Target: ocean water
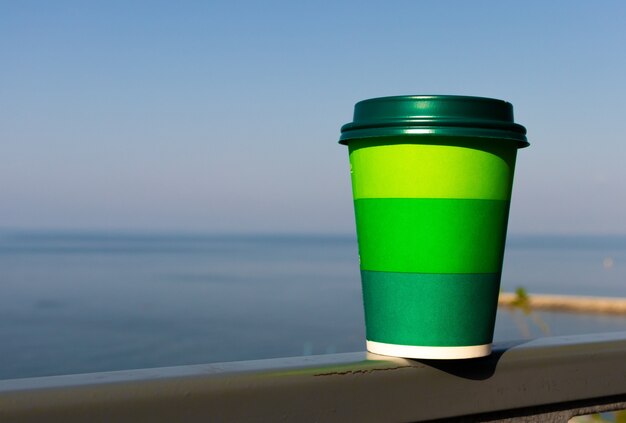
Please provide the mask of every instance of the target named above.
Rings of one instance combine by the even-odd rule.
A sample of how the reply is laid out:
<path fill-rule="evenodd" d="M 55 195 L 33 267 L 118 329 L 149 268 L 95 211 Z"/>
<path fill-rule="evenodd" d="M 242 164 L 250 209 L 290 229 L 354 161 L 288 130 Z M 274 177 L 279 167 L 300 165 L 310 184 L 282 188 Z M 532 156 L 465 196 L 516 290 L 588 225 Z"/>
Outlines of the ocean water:
<path fill-rule="evenodd" d="M 139 235 L 92 233 L 13 233 L 0 234 L 0 379 L 266 358 L 364 350 L 364 328 L 356 243 L 353 237 L 313 236 L 217 236 Z M 521 285 L 530 293 L 551 293 L 626 297 L 626 237 L 510 237 L 506 249 L 502 286 L 508 292 Z M 626 317 L 564 313 L 538 312 L 531 315 L 501 309 L 497 318 L 495 341 L 504 341 L 542 336 L 626 330 Z"/>

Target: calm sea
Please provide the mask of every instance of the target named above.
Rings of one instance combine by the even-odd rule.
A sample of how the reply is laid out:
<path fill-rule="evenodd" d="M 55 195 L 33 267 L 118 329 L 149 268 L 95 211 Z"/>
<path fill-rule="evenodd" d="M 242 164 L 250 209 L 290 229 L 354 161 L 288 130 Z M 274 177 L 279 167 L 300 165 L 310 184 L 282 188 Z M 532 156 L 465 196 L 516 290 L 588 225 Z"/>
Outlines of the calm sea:
<path fill-rule="evenodd" d="M 32 233 L 5 233 L 0 235 L 0 379 L 175 365 L 355 351 L 364 349 L 364 331 L 356 243 L 353 237 L 291 236 L 204 236 Z M 502 289 L 509 292 L 522 285 L 531 293 L 554 293 L 626 297 L 626 237 L 510 237 L 507 247 Z M 626 330 L 626 318 L 562 313 L 536 313 L 530 316 L 503 310 L 498 314 L 496 341 L 551 335 Z"/>

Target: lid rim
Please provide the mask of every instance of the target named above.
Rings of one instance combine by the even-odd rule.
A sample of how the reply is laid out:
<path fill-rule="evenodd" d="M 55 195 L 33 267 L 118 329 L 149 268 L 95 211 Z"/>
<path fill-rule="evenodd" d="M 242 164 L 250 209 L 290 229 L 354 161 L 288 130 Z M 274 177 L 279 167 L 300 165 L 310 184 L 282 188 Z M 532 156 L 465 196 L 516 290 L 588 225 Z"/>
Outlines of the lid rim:
<path fill-rule="evenodd" d="M 341 133 L 363 129 L 393 127 L 451 127 L 479 129 L 500 129 L 509 130 L 526 135 L 526 128 L 520 124 L 509 122 L 488 120 L 470 119 L 463 121 L 454 119 L 438 118 L 434 119 L 406 119 L 371 121 L 362 121 L 362 123 L 353 122 L 345 124 L 341 128 Z"/>
<path fill-rule="evenodd" d="M 347 144 L 350 139 L 406 135 L 450 136 L 513 140 L 517 141 L 520 148 L 529 145 L 526 136 L 526 127 L 514 122 L 512 104 L 503 100 L 484 97 L 449 95 L 408 95 L 372 98 L 359 101 L 354 107 L 353 121 L 341 126 L 340 143 Z"/>
<path fill-rule="evenodd" d="M 342 134 L 340 138 L 339 143 L 343 145 L 347 145 L 352 141 L 367 139 L 395 137 L 410 138 L 467 138 L 493 140 L 510 141 L 517 143 L 518 148 L 524 148 L 530 145 L 525 135 L 517 132 L 498 130 L 491 130 L 480 128 L 438 127 L 396 127 L 394 128 L 375 128 L 351 131 Z"/>

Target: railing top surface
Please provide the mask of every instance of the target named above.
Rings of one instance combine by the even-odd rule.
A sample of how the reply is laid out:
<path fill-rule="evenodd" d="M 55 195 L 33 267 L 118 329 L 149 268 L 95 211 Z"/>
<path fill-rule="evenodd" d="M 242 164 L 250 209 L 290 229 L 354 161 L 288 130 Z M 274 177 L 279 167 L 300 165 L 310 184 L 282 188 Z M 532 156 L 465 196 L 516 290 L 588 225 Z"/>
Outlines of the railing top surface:
<path fill-rule="evenodd" d="M 0 381 L 0 418 L 18 417 L 25 421 L 54 418 L 66 421 L 80 421 L 97 416 L 102 419 L 116 421 L 202 421 L 207 419 L 327 421 L 357 419 L 361 421 L 418 421 L 626 394 L 626 332 L 546 338 L 496 345 L 491 357 L 469 360 L 411 360 L 375 355 L 363 352 L 240 362 L 234 362 L 9 380 Z"/>

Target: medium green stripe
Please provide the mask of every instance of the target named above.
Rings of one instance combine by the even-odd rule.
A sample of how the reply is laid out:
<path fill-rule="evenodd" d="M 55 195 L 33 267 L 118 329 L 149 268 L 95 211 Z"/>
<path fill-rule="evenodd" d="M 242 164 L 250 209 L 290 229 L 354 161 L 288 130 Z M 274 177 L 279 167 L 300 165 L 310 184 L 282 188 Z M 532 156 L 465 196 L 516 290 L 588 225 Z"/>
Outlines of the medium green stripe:
<path fill-rule="evenodd" d="M 424 274 L 361 271 L 365 311 L 367 339 L 371 341 L 404 345 L 429 346 L 466 346 L 487 344 L 492 342 L 500 280 L 500 273 L 484 274 Z"/>
<path fill-rule="evenodd" d="M 355 199 L 355 210 L 361 269 L 377 271 L 430 273 L 493 273 L 501 270 L 509 206 L 509 201 L 502 200 L 448 199 Z"/>

